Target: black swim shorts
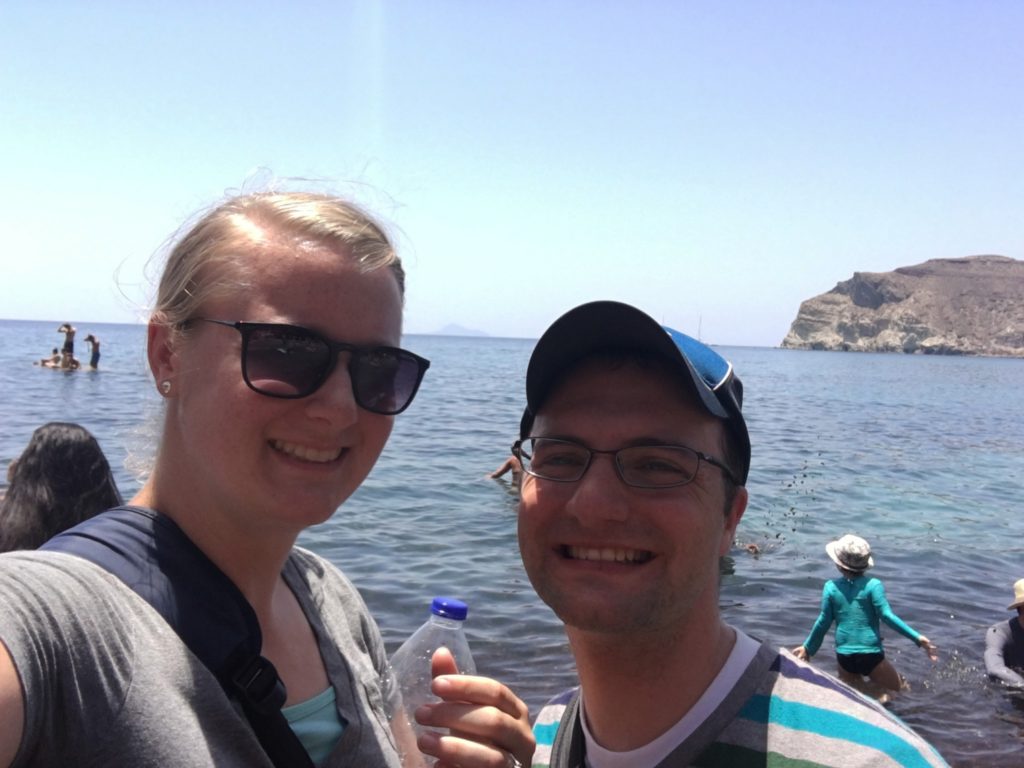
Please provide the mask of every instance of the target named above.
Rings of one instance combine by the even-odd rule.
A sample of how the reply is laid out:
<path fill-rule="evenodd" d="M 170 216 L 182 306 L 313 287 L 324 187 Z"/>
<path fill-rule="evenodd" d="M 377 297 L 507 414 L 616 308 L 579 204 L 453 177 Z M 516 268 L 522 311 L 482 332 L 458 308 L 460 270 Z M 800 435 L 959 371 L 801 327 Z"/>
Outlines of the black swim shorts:
<path fill-rule="evenodd" d="M 885 657 L 884 652 L 873 653 L 836 654 L 837 660 L 840 667 L 845 671 L 854 674 L 868 676 L 874 669 Z"/>

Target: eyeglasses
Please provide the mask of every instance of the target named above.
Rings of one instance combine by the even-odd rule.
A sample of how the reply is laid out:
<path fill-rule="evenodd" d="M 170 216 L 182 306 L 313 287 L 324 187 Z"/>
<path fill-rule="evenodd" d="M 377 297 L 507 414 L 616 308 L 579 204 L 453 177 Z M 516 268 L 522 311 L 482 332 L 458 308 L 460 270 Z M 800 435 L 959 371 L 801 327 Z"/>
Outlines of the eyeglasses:
<path fill-rule="evenodd" d="M 339 352 L 351 352 L 348 366 L 355 402 L 364 409 L 377 414 L 394 415 L 403 412 L 413 400 L 430 362 L 412 352 L 389 346 L 361 346 L 328 340 L 316 332 L 300 326 L 272 323 L 235 322 L 205 318 L 193 318 L 183 323 L 206 322 L 234 328 L 241 334 L 241 362 L 243 380 L 253 391 L 270 397 L 292 399 L 307 397 L 319 389 L 334 370 Z"/>
<path fill-rule="evenodd" d="M 669 488 L 688 484 L 695 478 L 703 461 L 720 469 L 734 484 L 738 484 L 730 469 L 722 462 L 704 453 L 679 445 L 644 445 L 630 446 L 616 450 L 595 450 L 574 441 L 542 437 L 529 437 L 515 442 L 511 451 L 519 459 L 524 471 L 537 478 L 559 482 L 577 482 L 584 476 L 595 454 L 608 454 L 612 456 L 620 479 L 629 486 L 641 488 Z"/>

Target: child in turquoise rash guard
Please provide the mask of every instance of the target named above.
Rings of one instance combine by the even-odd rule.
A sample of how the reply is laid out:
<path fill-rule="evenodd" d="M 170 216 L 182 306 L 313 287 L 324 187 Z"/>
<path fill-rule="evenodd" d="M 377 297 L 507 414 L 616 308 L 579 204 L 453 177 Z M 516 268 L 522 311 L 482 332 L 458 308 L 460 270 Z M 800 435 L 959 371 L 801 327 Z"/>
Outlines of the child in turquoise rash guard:
<path fill-rule="evenodd" d="M 854 535 L 848 534 L 826 545 L 826 552 L 840 570 L 841 577 L 826 582 L 823 589 L 820 613 L 809 635 L 802 645 L 792 651 L 797 657 L 806 660 L 816 653 L 834 620 L 836 624 L 836 651 L 839 677 L 844 682 L 866 693 L 871 693 L 884 700 L 888 698 L 888 691 L 900 691 L 902 678 L 885 656 L 879 629 L 880 620 L 924 649 L 932 661 L 937 660 L 937 648 L 929 640 L 902 621 L 892 610 L 886 598 L 883 584 L 879 579 L 865 576 L 866 570 L 874 565 L 868 541 Z"/>

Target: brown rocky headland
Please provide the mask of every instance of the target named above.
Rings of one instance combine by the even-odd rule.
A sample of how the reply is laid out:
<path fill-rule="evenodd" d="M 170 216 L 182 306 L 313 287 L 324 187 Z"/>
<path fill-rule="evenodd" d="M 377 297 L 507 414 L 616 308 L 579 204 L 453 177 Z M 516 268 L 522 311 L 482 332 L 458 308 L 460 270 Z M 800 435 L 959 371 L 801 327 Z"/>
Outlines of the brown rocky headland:
<path fill-rule="evenodd" d="M 981 255 L 962 258 L 936 259 L 884 273 L 858 273 L 826 293 L 804 301 L 781 347 L 803 349 L 1024 357 L 1024 261 L 996 255 Z"/>

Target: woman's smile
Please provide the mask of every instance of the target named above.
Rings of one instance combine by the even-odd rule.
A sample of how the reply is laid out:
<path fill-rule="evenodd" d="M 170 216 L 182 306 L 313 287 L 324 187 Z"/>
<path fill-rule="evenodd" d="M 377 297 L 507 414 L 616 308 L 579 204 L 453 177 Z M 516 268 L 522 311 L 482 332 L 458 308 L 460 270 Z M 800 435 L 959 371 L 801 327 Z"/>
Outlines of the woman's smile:
<path fill-rule="evenodd" d="M 276 439 L 271 441 L 271 447 L 279 452 L 306 462 L 317 463 L 327 463 L 335 461 L 341 457 L 345 449 L 341 447 L 327 450 L 314 448 L 291 442 Z"/>

